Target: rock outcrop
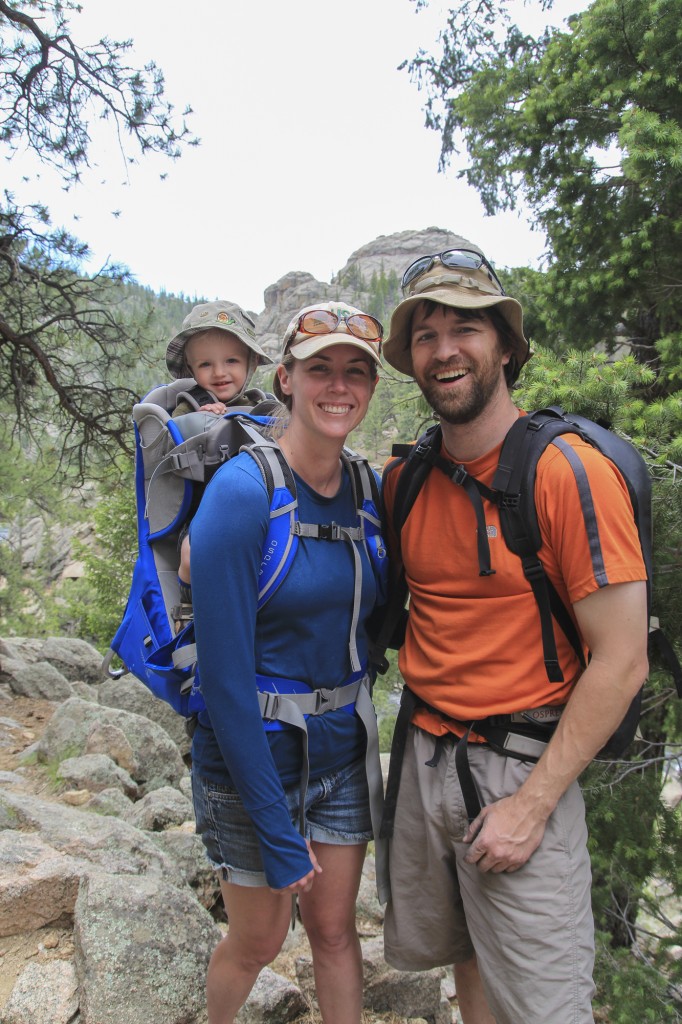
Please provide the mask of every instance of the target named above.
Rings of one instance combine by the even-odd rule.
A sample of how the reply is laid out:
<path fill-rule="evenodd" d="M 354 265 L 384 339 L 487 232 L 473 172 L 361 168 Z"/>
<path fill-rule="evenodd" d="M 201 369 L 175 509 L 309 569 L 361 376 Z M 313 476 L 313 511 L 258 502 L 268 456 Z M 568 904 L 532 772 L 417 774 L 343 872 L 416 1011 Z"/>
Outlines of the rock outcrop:
<path fill-rule="evenodd" d="M 262 345 L 274 359 L 279 355 L 284 332 L 293 314 L 302 307 L 322 300 L 339 299 L 365 309 L 370 301 L 370 289 L 373 275 L 393 275 L 397 283 L 409 263 L 423 253 L 437 253 L 461 243 L 459 236 L 440 228 L 433 227 L 416 231 L 404 231 L 378 238 L 364 245 L 351 254 L 343 268 L 328 283 L 318 281 L 311 274 L 299 271 L 289 272 L 265 290 L 264 299 L 265 307 L 257 319 L 258 332 Z"/>
<path fill-rule="evenodd" d="M 217 876 L 207 862 L 200 838 L 195 834 L 188 772 L 180 750 L 163 725 L 167 709 L 149 695 L 138 704 L 133 692 L 144 687 L 130 677 L 100 682 L 93 668 L 101 662 L 98 653 L 82 641 L 13 639 L 0 642 L 0 1022 L 9 1024 L 206 1024 L 204 985 L 208 961 L 225 928 Z M 422 1019 L 431 1024 L 453 1024 L 452 979 L 442 971 L 401 975 L 383 962 L 381 935 L 383 912 L 376 899 L 372 857 L 368 856 L 357 903 L 365 972 L 365 1021 Z M 262 973 L 239 1017 L 240 1024 L 284 1024 L 305 1015 L 308 1022 L 317 1019 L 311 959 L 304 930 L 300 925 L 288 936 L 281 956 Z"/>

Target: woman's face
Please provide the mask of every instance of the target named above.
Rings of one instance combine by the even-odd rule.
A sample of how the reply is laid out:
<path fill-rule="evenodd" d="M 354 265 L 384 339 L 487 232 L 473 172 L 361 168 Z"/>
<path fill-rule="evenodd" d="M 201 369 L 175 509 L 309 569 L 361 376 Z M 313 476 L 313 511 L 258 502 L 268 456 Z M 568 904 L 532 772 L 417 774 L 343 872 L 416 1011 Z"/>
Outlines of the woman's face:
<path fill-rule="evenodd" d="M 305 360 L 296 360 L 290 372 L 280 365 L 277 372 L 283 394 L 291 397 L 291 423 L 297 422 L 318 434 L 343 440 L 363 419 L 376 386 L 377 380 L 373 370 L 371 358 L 355 346 L 341 344 L 332 346 Z"/>

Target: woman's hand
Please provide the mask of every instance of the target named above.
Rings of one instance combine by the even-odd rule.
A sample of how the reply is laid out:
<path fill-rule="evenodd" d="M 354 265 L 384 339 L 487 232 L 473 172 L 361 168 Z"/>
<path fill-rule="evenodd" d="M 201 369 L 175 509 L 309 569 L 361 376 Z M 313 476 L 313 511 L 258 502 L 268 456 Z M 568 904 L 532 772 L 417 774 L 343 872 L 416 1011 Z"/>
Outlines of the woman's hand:
<path fill-rule="evenodd" d="M 286 887 L 281 889 L 270 889 L 275 893 L 296 895 L 307 892 L 311 889 L 314 880 L 315 874 L 321 873 L 322 869 L 318 862 L 309 840 L 306 839 L 306 844 L 311 861 L 313 865 L 313 869 L 304 876 Z"/>

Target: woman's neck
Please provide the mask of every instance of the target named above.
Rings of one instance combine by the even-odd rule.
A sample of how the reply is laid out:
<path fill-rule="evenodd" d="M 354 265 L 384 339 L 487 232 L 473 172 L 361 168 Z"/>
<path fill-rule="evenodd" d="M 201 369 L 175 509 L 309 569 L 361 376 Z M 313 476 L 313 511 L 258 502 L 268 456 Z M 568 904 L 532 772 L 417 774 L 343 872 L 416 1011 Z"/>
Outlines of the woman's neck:
<path fill-rule="evenodd" d="M 296 431 L 289 426 L 278 442 L 291 468 L 316 492 L 326 497 L 332 497 L 337 494 L 341 485 L 342 467 L 340 460 L 340 455 L 343 445 L 340 441 L 316 437 L 312 443 L 309 439 L 298 438 Z"/>

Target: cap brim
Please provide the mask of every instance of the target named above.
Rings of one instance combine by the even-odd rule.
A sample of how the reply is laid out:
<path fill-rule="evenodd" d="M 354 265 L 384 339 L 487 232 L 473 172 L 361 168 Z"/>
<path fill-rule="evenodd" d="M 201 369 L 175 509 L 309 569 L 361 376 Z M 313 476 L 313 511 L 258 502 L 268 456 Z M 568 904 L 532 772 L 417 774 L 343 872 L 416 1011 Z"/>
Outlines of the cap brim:
<path fill-rule="evenodd" d="M 414 376 L 411 352 L 411 337 L 410 328 L 415 307 L 422 302 L 430 300 L 452 308 L 473 309 L 484 309 L 496 306 L 512 330 L 514 338 L 514 347 L 513 352 L 520 368 L 530 356 L 530 346 L 523 333 L 523 316 L 521 304 L 515 299 L 497 294 L 474 294 L 471 289 L 450 286 L 441 288 L 429 288 L 427 292 L 423 292 L 406 297 L 396 308 L 391 318 L 389 334 L 383 346 L 383 352 L 386 362 L 400 372 L 409 376 Z"/>
<path fill-rule="evenodd" d="M 335 333 L 308 337 L 288 347 L 288 352 L 297 359 L 304 360 L 326 349 L 340 345 L 348 345 L 358 349 L 372 358 L 380 368 L 382 364 L 377 344 L 368 342 L 347 333 Z"/>

